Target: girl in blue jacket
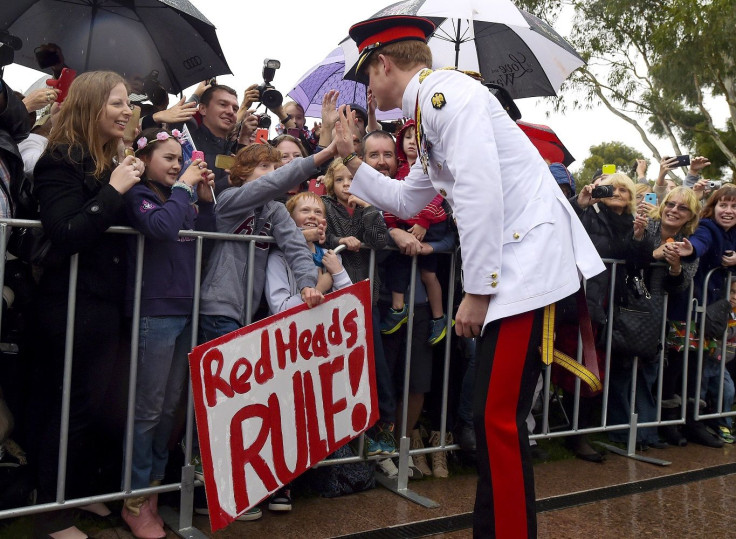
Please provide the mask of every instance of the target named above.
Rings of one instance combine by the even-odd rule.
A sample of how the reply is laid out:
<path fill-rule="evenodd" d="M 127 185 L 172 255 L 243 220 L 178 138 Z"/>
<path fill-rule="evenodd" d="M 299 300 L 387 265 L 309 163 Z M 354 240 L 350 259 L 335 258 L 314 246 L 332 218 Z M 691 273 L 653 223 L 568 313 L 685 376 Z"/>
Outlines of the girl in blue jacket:
<path fill-rule="evenodd" d="M 195 238 L 179 237 L 179 231 L 197 229 L 212 230 L 214 221 L 210 186 L 214 184 L 214 175 L 201 160 L 194 160 L 181 176 L 182 150 L 178 132 L 153 128 L 143 131 L 134 144 L 136 155 L 146 166 L 141 182 L 125 194 L 124 199 L 131 225 L 145 236 L 143 273 L 140 315 L 131 488 L 138 489 L 157 484 L 163 479 L 168 457 L 168 443 L 174 424 L 175 411 L 186 383 L 188 368 L 187 355 L 191 348 L 191 319 L 195 274 Z M 136 537 L 166 537 L 157 510 L 157 496 L 126 498 L 121 515 Z M 135 249 L 137 238 L 131 237 L 126 300 L 128 315 L 132 317 L 135 279 Z"/>
<path fill-rule="evenodd" d="M 698 227 L 690 238 L 670 244 L 669 248 L 673 250 L 687 261 L 699 258 L 699 266 L 694 278 L 695 288 L 695 296 L 701 303 L 706 285 L 705 280 L 709 272 L 715 268 L 731 271 L 736 264 L 736 185 L 726 184 L 710 196 L 701 213 Z M 684 432 L 690 441 L 713 447 L 721 447 L 724 442 L 734 443 L 726 421 L 717 424 L 718 434 L 714 436 L 701 421 L 695 422 L 692 417 L 692 405 L 697 397 L 705 397 L 712 401 L 713 395 L 707 395 L 706 388 L 720 385 L 721 361 L 705 354 L 703 361 L 701 388 L 695 388 L 697 360 L 690 355 L 688 378 L 689 407 Z M 729 298 L 727 271 L 715 271 L 708 281 L 706 306 L 720 300 Z M 726 388 L 733 385 L 729 371 L 725 369 L 724 384 Z M 730 411 L 731 402 L 724 404 L 724 411 Z"/>

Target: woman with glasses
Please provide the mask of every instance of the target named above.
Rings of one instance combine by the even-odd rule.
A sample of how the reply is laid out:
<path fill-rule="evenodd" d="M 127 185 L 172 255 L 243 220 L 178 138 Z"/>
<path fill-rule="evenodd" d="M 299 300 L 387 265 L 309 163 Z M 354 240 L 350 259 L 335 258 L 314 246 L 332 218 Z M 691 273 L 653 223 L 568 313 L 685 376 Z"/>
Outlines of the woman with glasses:
<path fill-rule="evenodd" d="M 670 247 L 673 242 L 679 242 L 693 233 L 698 223 L 699 202 L 694 190 L 684 187 L 677 187 L 664 195 L 662 203 L 651 212 L 646 228 L 644 238 L 652 247 L 652 261 L 662 263 L 653 265 L 645 272 L 644 280 L 652 297 L 667 293 L 672 295 L 687 294 L 690 283 L 698 267 L 698 260 L 685 261 Z M 636 400 L 639 423 L 656 420 L 656 400 L 652 393 L 659 371 L 659 363 L 656 358 L 653 362 L 639 364 Z M 678 382 L 681 372 L 681 354 L 674 353 L 668 355 L 663 371 L 662 420 L 675 419 L 680 415 L 680 401 L 676 396 L 679 390 Z M 675 426 L 667 426 L 659 430 L 665 441 L 672 445 L 685 445 L 686 441 Z M 642 445 L 660 446 L 656 428 L 641 428 L 638 434 Z M 677 307 L 681 302 L 669 300 L 668 319 L 684 320 L 684 312 Z M 652 303 L 664 305 L 655 299 Z M 614 440 L 621 441 L 619 432 L 619 439 L 613 436 Z M 663 165 L 663 171 L 669 169 Z M 625 405 L 628 411 L 628 399 Z"/>

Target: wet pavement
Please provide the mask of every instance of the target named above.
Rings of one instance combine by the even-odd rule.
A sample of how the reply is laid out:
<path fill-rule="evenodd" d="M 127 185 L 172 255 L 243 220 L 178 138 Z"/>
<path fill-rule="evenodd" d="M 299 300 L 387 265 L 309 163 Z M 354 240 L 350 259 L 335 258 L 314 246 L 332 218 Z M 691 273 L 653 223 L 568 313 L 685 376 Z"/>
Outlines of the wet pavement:
<path fill-rule="evenodd" d="M 572 459 L 536 464 L 535 469 L 538 508 L 538 534 L 540 538 L 685 538 L 736 538 L 736 446 L 714 449 L 691 444 L 684 448 L 651 449 L 643 455 L 672 461 L 670 466 L 657 466 L 610 453 L 603 465 Z M 439 508 L 427 509 L 380 487 L 362 493 L 331 499 L 316 497 L 296 499 L 291 513 L 275 514 L 265 509 L 263 518 L 253 522 L 236 522 L 212 535 L 207 517 L 195 515 L 193 524 L 204 536 L 219 539 L 250 538 L 319 538 L 334 537 L 377 538 L 440 537 L 458 539 L 471 537 L 470 518 L 474 499 L 476 478 L 471 472 L 444 479 L 429 478 L 409 483 L 412 490 L 439 503 Z M 133 538 L 125 527 L 98 530 L 94 535 L 100 539 Z M 178 537 L 173 531 L 168 530 L 167 539 Z"/>
<path fill-rule="evenodd" d="M 692 444 L 684 448 L 650 449 L 644 455 L 672 461 L 672 465 L 661 467 L 610 454 L 603 465 L 570 459 L 535 465 L 537 499 L 539 503 L 538 525 L 539 537 L 561 538 L 696 537 L 723 538 L 736 536 L 736 447 L 730 445 L 717 450 Z M 381 487 L 362 493 L 335 499 L 314 498 L 297 500 L 291 514 L 277 515 L 264 510 L 264 518 L 254 522 L 235 522 L 226 529 L 211 535 L 206 517 L 195 517 L 194 524 L 207 535 L 220 539 L 251 537 L 287 538 L 324 537 L 359 534 L 365 537 L 416 537 L 407 526 L 413 523 L 431 533 L 433 520 L 439 524 L 454 516 L 472 512 L 476 476 L 470 474 L 442 479 L 430 478 L 410 483 L 410 489 L 441 504 L 439 508 L 426 509 Z M 442 529 L 438 524 L 434 536 L 458 539 L 472 536 L 470 529 L 435 534 Z M 709 469 L 720 476 L 706 479 Z M 559 506 L 566 508 L 550 510 L 544 509 Z M 385 528 L 398 527 L 402 528 L 391 531 Z M 606 499 L 585 503 L 600 498 Z"/>

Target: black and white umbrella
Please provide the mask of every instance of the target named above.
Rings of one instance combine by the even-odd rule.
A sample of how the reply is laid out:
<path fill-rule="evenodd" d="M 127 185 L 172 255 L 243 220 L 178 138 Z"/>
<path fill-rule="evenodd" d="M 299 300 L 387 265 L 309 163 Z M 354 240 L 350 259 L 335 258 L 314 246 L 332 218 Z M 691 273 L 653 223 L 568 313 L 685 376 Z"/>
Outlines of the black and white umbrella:
<path fill-rule="evenodd" d="M 408 0 L 391 5 L 374 14 L 371 18 L 402 14 L 426 17 L 438 26 L 428 41 L 433 57 L 433 68 L 453 66 L 459 69 L 480 72 L 486 82 L 497 84 L 507 90 L 512 98 L 518 98 L 555 95 L 566 78 L 585 63 L 575 50 L 547 23 L 517 7 L 509 0 Z M 339 44 L 344 49 L 347 77 L 358 59 L 358 50 L 352 39 L 348 38 Z"/>
<path fill-rule="evenodd" d="M 137 77 L 143 78 L 154 70 L 158 72 L 158 80 L 165 89 L 172 93 L 178 93 L 185 88 L 211 77 L 231 73 L 217 38 L 214 25 L 187 0 L 4 0 L 0 5 L 0 29 L 20 38 L 23 46 L 15 55 L 15 63 L 34 69 L 38 69 L 34 51 L 40 44 L 53 43 L 61 47 L 66 65 L 80 73 L 95 70 L 112 70 L 132 80 Z"/>

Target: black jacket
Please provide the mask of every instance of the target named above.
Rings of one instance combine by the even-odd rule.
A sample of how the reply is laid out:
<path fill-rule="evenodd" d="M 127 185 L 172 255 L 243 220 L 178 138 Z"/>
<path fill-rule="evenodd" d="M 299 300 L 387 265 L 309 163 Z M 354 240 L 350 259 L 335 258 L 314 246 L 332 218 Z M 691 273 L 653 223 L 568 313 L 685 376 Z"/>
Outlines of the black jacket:
<path fill-rule="evenodd" d="M 23 177 L 23 162 L 17 145 L 28 136 L 31 126 L 30 118 L 27 110 L 21 99 L 14 94 L 11 88 L 4 84 L 3 93 L 6 99 L 6 106 L 0 113 L 0 157 L 4 162 L 10 173 L 10 192 L 18 187 Z"/>
<path fill-rule="evenodd" d="M 618 267 L 616 273 L 616 285 L 614 291 L 614 304 L 621 304 L 627 270 L 631 271 L 635 268 L 642 268 L 648 265 L 651 260 L 652 248 L 651 242 L 646 239 L 639 241 L 633 240 L 633 216 L 628 216 L 631 225 L 623 231 L 615 225 L 616 216 L 602 204 L 595 204 L 583 210 L 573 202 L 573 206 L 597 251 L 601 258 L 608 259 L 625 259 L 628 267 Z M 612 273 L 611 265 L 607 264 L 606 271 L 588 280 L 586 291 L 591 320 L 599 324 L 603 324 L 607 321 L 608 301 L 610 290 L 610 280 Z M 620 216 L 621 221 L 626 221 L 627 216 Z"/>
<path fill-rule="evenodd" d="M 70 158 L 67 146 L 62 145 L 44 152 L 34 169 L 35 192 L 39 200 L 41 220 L 46 233 L 51 240 L 53 253 L 64 261 L 60 264 L 45 268 L 40 284 L 42 294 L 65 294 L 68 288 L 69 258 L 74 253 L 80 253 L 79 263 L 78 290 L 101 298 L 115 301 L 122 300 L 125 286 L 126 269 L 125 256 L 125 236 L 116 234 L 103 234 L 109 227 L 115 225 L 127 225 L 123 197 L 109 184 L 110 171 L 98 179 L 94 177 L 95 164 L 91 156 L 78 148 L 72 149 Z"/>

